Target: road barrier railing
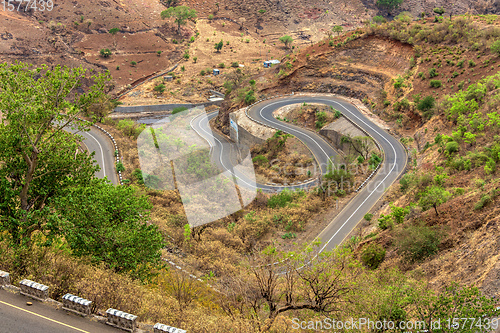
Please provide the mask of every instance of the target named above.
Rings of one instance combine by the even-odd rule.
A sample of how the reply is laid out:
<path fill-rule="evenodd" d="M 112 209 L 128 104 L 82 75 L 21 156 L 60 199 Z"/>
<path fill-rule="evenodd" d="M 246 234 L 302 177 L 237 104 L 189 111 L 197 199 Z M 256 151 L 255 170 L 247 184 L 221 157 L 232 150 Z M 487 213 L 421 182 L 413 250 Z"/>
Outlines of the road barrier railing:
<path fill-rule="evenodd" d="M 10 274 L 8 272 L 2 271 L 0 269 L 0 286 L 3 286 L 10 285 Z"/>
<path fill-rule="evenodd" d="M 92 302 L 83 298 L 68 293 L 63 296 L 62 295 L 63 303 L 63 309 L 80 315 L 87 316 L 91 314 L 91 306 Z"/>
<path fill-rule="evenodd" d="M 0 270 L 0 287 L 5 286 L 9 286 L 18 290 L 20 294 L 41 301 L 51 301 L 48 296 L 49 287 L 31 280 L 25 279 L 19 282 L 20 288 L 10 285 L 10 273 Z M 109 308 L 106 312 L 106 324 L 125 331 L 132 332 L 140 332 L 137 320 L 138 316 L 115 309 Z M 62 298 L 62 309 L 85 317 L 92 317 L 91 310 L 92 301 L 80 297 L 67 292 Z M 174 333 L 187 333 L 187 331 L 182 329 L 170 326 L 160 323 L 156 323 L 153 327 L 154 333 L 161 333 L 165 332 Z M 189 274 L 191 278 L 197 279 L 195 275 Z M 150 332 L 150 325 L 147 331 Z"/>
<path fill-rule="evenodd" d="M 20 282 L 20 294 L 23 295 L 42 301 L 45 301 L 48 297 L 48 293 L 49 287 L 45 285 L 26 279 L 25 279 Z"/>
<path fill-rule="evenodd" d="M 137 318 L 135 315 L 128 313 L 115 309 L 109 308 L 106 312 L 107 316 L 107 320 L 106 324 L 124 330 L 131 332 L 136 332 L 138 327 Z"/>
<path fill-rule="evenodd" d="M 96 124 L 92 125 L 97 128 L 107 135 L 111 140 L 114 146 L 115 150 L 116 160 L 115 165 L 121 162 L 117 144 L 114 138 L 111 133 L 110 133 L 103 128 L 99 126 Z M 120 184 L 123 185 L 122 172 L 117 170 L 118 175 Z"/>
<path fill-rule="evenodd" d="M 156 323 L 153 328 L 153 332 L 156 333 L 161 333 L 165 332 L 172 333 L 185 333 L 188 331 L 177 328 L 165 325 L 160 323 Z"/>

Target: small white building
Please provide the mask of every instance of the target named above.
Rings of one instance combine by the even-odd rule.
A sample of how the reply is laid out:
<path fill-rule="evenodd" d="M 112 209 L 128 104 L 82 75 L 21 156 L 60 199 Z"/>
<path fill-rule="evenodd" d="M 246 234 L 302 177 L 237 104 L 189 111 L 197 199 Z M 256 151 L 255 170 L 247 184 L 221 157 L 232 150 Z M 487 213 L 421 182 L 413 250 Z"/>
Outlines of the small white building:
<path fill-rule="evenodd" d="M 274 66 L 272 65 L 280 64 L 280 61 L 276 59 L 272 60 L 270 60 L 264 61 L 264 67 L 267 68 Z"/>

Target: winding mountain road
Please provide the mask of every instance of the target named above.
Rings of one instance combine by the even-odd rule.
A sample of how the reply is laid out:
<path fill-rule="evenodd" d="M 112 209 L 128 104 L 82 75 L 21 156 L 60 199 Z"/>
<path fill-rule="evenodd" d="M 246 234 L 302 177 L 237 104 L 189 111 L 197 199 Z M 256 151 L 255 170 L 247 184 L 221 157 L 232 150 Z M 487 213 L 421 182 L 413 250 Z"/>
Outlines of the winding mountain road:
<path fill-rule="evenodd" d="M 293 135 L 303 142 L 313 153 L 320 166 L 322 173 L 326 172 L 327 162 L 337 154 L 329 143 L 318 134 L 312 131 L 280 121 L 274 118 L 273 113 L 277 109 L 291 104 L 308 103 L 313 103 L 329 105 L 340 111 L 352 121 L 377 141 L 384 154 L 384 159 L 379 170 L 371 179 L 318 236 L 323 245 L 319 252 L 332 249 L 343 241 L 383 195 L 385 191 L 394 183 L 406 168 L 407 160 L 406 150 L 398 140 L 372 122 L 356 107 L 342 99 L 328 96 L 313 97 L 309 96 L 288 96 L 283 98 L 270 100 L 261 102 L 249 108 L 248 113 L 250 118 L 271 127 Z M 218 163 L 225 169 L 231 171 L 235 162 L 230 152 L 234 145 L 225 137 L 213 132 L 216 145 L 212 148 L 214 156 L 218 157 Z M 209 121 L 218 114 L 214 112 L 204 117 L 198 117 L 194 119 L 191 125 L 202 137 L 210 136 Z M 253 183 L 255 187 L 265 190 L 281 190 L 285 188 L 303 188 L 308 185 L 280 186 L 272 186 Z M 236 172 L 235 177 L 244 177 Z"/>
<path fill-rule="evenodd" d="M 96 177 L 101 178 L 107 177 L 112 183 L 116 185 L 119 184 L 118 178 L 115 169 L 114 147 L 110 139 L 105 134 L 95 127 L 91 126 L 89 132 L 84 132 L 65 127 L 64 130 L 70 133 L 77 134 L 83 137 L 83 143 L 87 148 L 89 152 L 95 152 L 94 158 L 96 164 L 100 166 L 100 170 L 96 173 Z"/>
<path fill-rule="evenodd" d="M 324 243 L 321 251 L 331 249 L 340 244 L 371 209 L 382 196 L 387 189 L 394 183 L 406 168 L 407 158 L 406 150 L 398 140 L 372 122 L 356 107 L 342 99 L 329 96 L 287 96 L 282 98 L 263 101 L 252 106 L 248 111 L 248 116 L 252 119 L 271 127 L 293 135 L 303 142 L 311 151 L 318 163 L 322 174 L 326 173 L 329 160 L 333 160 L 337 154 L 331 145 L 316 132 L 274 119 L 273 112 L 277 109 L 291 104 L 312 103 L 329 105 L 338 110 L 377 141 L 384 154 L 384 159 L 378 171 L 371 179 L 317 237 Z M 216 111 L 193 118 L 191 124 L 192 128 L 201 136 L 207 140 L 211 146 L 214 159 L 219 166 L 235 175 L 239 180 L 239 184 L 253 188 L 257 188 L 267 191 L 280 191 L 286 188 L 293 189 L 306 188 L 314 185 L 316 181 L 295 185 L 279 185 L 259 184 L 232 167 L 238 164 L 235 144 L 225 137 L 210 129 L 209 121 L 218 115 Z M 90 150 L 96 152 L 95 158 L 101 169 L 99 177 L 107 176 L 114 184 L 118 183 L 114 168 L 112 145 L 104 134 L 93 128 L 90 132 L 78 133 L 85 137 L 84 142 Z"/>

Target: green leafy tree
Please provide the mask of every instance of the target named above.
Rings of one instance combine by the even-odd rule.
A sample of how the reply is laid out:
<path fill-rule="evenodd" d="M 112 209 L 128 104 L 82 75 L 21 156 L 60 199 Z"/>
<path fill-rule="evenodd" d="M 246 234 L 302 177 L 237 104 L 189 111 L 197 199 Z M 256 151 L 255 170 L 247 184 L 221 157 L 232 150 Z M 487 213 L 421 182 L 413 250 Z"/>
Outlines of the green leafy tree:
<path fill-rule="evenodd" d="M 244 102 L 245 100 L 245 104 L 249 105 L 255 102 L 256 100 L 256 98 L 254 94 L 254 90 L 249 90 L 245 95 Z"/>
<path fill-rule="evenodd" d="M 390 11 L 400 6 L 403 2 L 403 0 L 377 0 L 376 5 L 380 7 L 386 8 L 389 12 Z"/>
<path fill-rule="evenodd" d="M 409 214 L 410 210 L 410 207 L 401 207 L 395 206 L 391 204 L 390 206 L 391 210 L 391 214 L 393 217 L 396 224 L 400 224 L 404 222 L 405 217 Z"/>
<path fill-rule="evenodd" d="M 343 27 L 339 25 L 337 25 L 333 27 L 332 30 L 334 32 L 338 34 L 336 35 L 340 35 L 343 31 Z"/>
<path fill-rule="evenodd" d="M 89 125 L 76 118 L 92 105 L 103 99 L 106 84 L 109 80 L 109 74 L 99 74 L 88 77 L 93 83 L 84 94 L 79 92 L 82 82 L 87 76 L 87 71 L 81 67 L 71 68 L 57 66 L 50 70 L 44 65 L 36 69 L 28 64 L 18 62 L 12 65 L 0 64 L 0 110 L 2 110 L 2 121 L 0 128 L 0 232 L 7 232 L 14 247 L 28 249 L 31 245 L 31 236 L 35 231 L 42 232 L 50 239 L 57 227 L 47 217 L 50 210 L 48 203 L 52 198 L 62 195 L 67 188 L 77 185 L 88 183 L 98 169 L 92 162 L 92 157 L 81 150 L 78 138 L 64 131 L 72 128 L 76 130 L 85 130 Z"/>
<path fill-rule="evenodd" d="M 219 43 L 215 43 L 215 47 L 214 47 L 216 50 L 216 52 L 220 53 L 221 50 L 224 44 L 222 39 Z"/>
<path fill-rule="evenodd" d="M 290 46 L 293 42 L 293 38 L 291 36 L 287 35 L 283 36 L 278 39 L 283 43 L 284 43 L 286 48 L 289 48 Z"/>
<path fill-rule="evenodd" d="M 180 33 L 180 29 L 181 25 L 185 25 L 188 20 L 194 20 L 197 16 L 196 10 L 190 8 L 186 6 L 178 6 L 176 7 L 171 7 L 164 11 L 160 13 L 162 19 L 174 17 L 174 21 L 178 26 L 177 33 Z"/>
<path fill-rule="evenodd" d="M 491 318 L 498 317 L 500 311 L 496 307 L 496 300 L 485 296 L 481 292 L 476 286 L 461 286 L 456 283 L 452 283 L 448 286 L 441 293 L 437 293 L 426 284 L 422 283 L 418 286 L 408 289 L 408 294 L 409 300 L 414 307 L 416 320 L 425 322 L 426 327 L 431 327 L 431 322 L 441 322 L 441 329 L 432 329 L 432 332 L 445 333 L 443 332 L 459 331 L 462 333 L 484 333 L 492 331 L 492 324 L 497 325 Z M 459 325 L 455 327 L 447 327 L 455 324 Z M 470 319 L 474 317 L 474 322 Z M 479 323 L 483 325 L 476 325 Z"/>
<path fill-rule="evenodd" d="M 447 201 L 451 198 L 451 194 L 443 188 L 439 186 L 430 186 L 423 192 L 420 195 L 419 205 L 425 210 L 431 208 L 432 206 L 435 210 L 436 215 L 439 215 L 437 207 Z"/>
<path fill-rule="evenodd" d="M 109 34 L 110 32 L 113 36 L 114 35 L 121 30 L 118 28 L 113 28 L 109 30 Z"/>
<path fill-rule="evenodd" d="M 71 188 L 66 194 L 54 200 L 53 205 L 57 212 L 56 219 L 60 219 L 61 232 L 70 246 L 74 254 L 80 256 L 90 256 L 95 263 L 104 262 L 111 268 L 118 272 L 127 272 L 143 276 L 150 265 L 159 263 L 161 255 L 160 251 L 164 244 L 163 239 L 156 225 L 147 223 L 148 216 L 151 205 L 148 201 L 146 196 L 138 196 L 134 187 L 124 186 L 116 186 L 108 184 L 101 180 L 95 179 L 90 185 Z"/>
<path fill-rule="evenodd" d="M 417 105 L 417 109 L 424 112 L 434 108 L 435 104 L 435 98 L 432 96 L 426 96 L 426 97 L 420 100 Z"/>

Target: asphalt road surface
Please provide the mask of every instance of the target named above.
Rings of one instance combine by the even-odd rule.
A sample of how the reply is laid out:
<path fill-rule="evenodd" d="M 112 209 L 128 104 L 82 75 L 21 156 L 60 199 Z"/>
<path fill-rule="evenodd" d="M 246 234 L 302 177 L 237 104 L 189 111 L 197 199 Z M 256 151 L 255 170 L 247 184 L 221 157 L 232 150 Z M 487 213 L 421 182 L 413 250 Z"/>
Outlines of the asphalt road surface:
<path fill-rule="evenodd" d="M 94 157 L 96 164 L 100 166 L 100 170 L 96 173 L 96 177 L 101 178 L 107 177 L 114 185 L 118 184 L 118 178 L 115 169 L 114 147 L 108 136 L 98 129 L 91 126 L 90 131 L 86 132 L 77 131 L 70 128 L 65 128 L 65 130 L 71 133 L 76 133 L 83 137 L 83 142 L 90 152 L 95 152 Z"/>
<path fill-rule="evenodd" d="M 218 110 L 207 114 L 203 114 L 195 117 L 191 123 L 192 128 L 201 136 L 207 140 L 211 146 L 214 142 L 215 144 L 212 148 L 212 154 L 214 161 L 221 169 L 230 171 L 238 180 L 238 184 L 251 189 L 260 189 L 269 192 L 281 191 L 286 188 L 294 190 L 307 188 L 315 184 L 315 180 L 297 185 L 286 185 L 286 186 L 262 184 L 256 183 L 255 178 L 241 172 L 237 169 L 232 168 L 237 164 L 236 156 L 239 154 L 235 144 L 224 136 L 220 135 L 215 131 L 212 131 L 209 126 L 209 121 L 218 115 Z M 330 146 L 325 142 L 325 147 L 332 156 L 336 154 Z M 245 158 L 247 156 L 241 156 L 241 158 Z"/>
<path fill-rule="evenodd" d="M 66 312 L 21 295 L 15 294 L 5 290 L 0 289 L 0 333 L 52 333 L 56 332 L 61 333 L 91 332 L 116 333 L 121 331 L 104 324 L 92 321 Z M 33 303 L 30 307 L 25 303 L 29 301 Z"/>

